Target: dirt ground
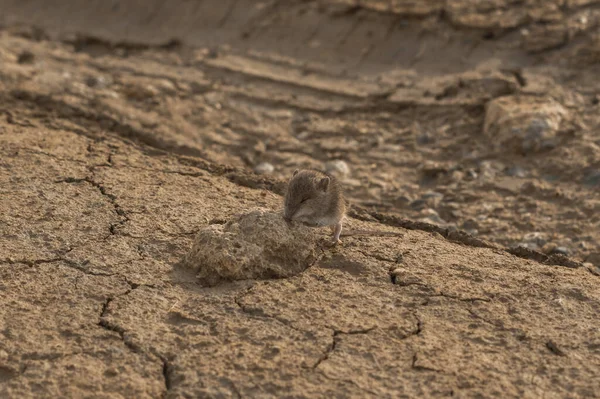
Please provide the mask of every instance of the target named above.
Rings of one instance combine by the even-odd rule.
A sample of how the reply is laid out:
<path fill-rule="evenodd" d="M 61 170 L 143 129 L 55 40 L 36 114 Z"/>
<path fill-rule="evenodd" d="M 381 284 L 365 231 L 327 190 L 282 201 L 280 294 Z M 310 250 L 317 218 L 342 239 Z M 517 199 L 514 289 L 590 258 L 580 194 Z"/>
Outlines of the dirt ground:
<path fill-rule="evenodd" d="M 406 398 L 441 397 L 579 398 L 600 396 L 600 63 L 600 1 L 582 0 L 267 1 L 235 0 L 87 1 L 0 0 L 0 338 L 0 397 L 179 398 L 275 397 Z M 257 208 L 279 211 L 287 177 L 298 167 L 325 168 L 340 176 L 351 204 L 347 228 L 386 232 L 390 234 L 345 237 L 343 246 L 327 249 L 318 244 L 328 232 L 317 230 L 313 262 L 291 278 L 230 281 L 207 288 L 183 264 L 200 230 L 220 227 Z"/>

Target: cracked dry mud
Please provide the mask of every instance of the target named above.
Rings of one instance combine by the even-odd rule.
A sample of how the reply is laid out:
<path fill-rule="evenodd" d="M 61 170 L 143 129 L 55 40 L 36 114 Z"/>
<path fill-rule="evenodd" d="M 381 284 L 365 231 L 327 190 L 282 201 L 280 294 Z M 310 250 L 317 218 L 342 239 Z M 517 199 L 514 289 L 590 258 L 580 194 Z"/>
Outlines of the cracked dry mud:
<path fill-rule="evenodd" d="M 600 238 L 599 43 L 600 1 L 307 1 L 148 1 L 89 1 L 85 9 L 73 1 L 0 1 L 0 356 L 0 397 L 197 398 L 357 398 L 442 397 L 573 398 L 600 397 Z M 318 167 L 340 158 L 350 167 L 344 182 L 352 206 L 345 229 L 378 231 L 382 234 L 347 236 L 339 248 L 314 248 L 314 258 L 287 276 L 243 275 L 257 280 L 225 281 L 210 287 L 198 283 L 197 270 L 183 265 L 200 231 L 223 229 L 258 208 L 279 212 L 286 179 L 297 166 Z M 251 170 L 266 161 L 274 167 L 270 174 L 256 175 Z M 316 239 L 327 237 L 328 231 L 315 230 Z M 235 269 L 225 280 L 241 277 Z"/>

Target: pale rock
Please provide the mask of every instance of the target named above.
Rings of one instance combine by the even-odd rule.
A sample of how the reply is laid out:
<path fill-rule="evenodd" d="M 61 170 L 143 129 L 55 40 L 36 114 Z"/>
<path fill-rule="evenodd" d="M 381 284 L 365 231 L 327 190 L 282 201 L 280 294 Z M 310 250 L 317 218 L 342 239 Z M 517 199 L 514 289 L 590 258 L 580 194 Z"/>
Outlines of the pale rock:
<path fill-rule="evenodd" d="M 343 179 L 349 176 L 350 170 L 346 162 L 342 160 L 332 160 L 325 163 L 325 170 L 329 173 L 339 178 Z"/>
<path fill-rule="evenodd" d="M 254 171 L 258 174 L 268 174 L 273 173 L 274 169 L 273 165 L 267 162 L 263 162 L 254 167 Z"/>
<path fill-rule="evenodd" d="M 487 104 L 484 126 L 484 134 L 489 138 L 492 145 L 496 151 L 504 151 L 508 150 L 519 153 L 529 153 L 551 148 L 556 145 L 556 136 L 561 124 L 568 114 L 566 109 L 556 101 L 532 96 L 506 96 L 495 99 Z"/>

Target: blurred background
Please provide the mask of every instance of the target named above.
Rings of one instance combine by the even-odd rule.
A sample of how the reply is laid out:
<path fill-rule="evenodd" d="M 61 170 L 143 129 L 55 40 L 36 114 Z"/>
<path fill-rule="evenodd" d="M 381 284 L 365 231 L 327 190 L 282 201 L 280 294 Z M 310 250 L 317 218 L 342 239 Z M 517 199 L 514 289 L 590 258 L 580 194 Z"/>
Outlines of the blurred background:
<path fill-rule="evenodd" d="M 508 246 L 523 246 L 549 254 L 563 254 L 600 266 L 600 64 L 600 1 L 588 0 L 417 0 L 373 1 L 327 0 L 301 1 L 204 0 L 138 1 L 0 0 L 0 90 L 45 99 L 42 105 L 53 112 L 43 120 L 50 127 L 112 132 L 160 150 L 198 157 L 210 162 L 244 168 L 278 179 L 286 179 L 298 166 L 325 169 L 343 178 L 349 200 L 355 205 L 466 232 Z"/>

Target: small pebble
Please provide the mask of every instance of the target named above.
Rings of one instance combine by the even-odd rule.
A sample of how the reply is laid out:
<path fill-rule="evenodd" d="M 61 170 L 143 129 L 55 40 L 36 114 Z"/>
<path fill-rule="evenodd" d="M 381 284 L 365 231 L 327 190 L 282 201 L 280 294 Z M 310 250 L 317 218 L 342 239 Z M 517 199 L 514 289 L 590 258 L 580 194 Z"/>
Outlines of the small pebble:
<path fill-rule="evenodd" d="M 424 215 L 425 216 L 421 219 L 422 221 L 432 223 L 438 225 L 445 225 L 448 223 L 443 219 L 442 219 L 434 209 L 429 208 L 422 210 L 422 215 Z"/>
<path fill-rule="evenodd" d="M 571 253 L 570 252 L 568 248 L 563 246 L 558 246 L 550 253 L 553 254 L 559 254 L 567 256 Z"/>
<path fill-rule="evenodd" d="M 450 176 L 450 177 L 452 181 L 456 181 L 457 182 L 461 181 L 465 178 L 465 174 L 463 171 L 457 170 L 453 170 Z"/>
<path fill-rule="evenodd" d="M 477 179 L 478 175 L 478 173 L 473 169 L 469 169 L 467 172 L 467 176 L 472 179 Z"/>
<path fill-rule="evenodd" d="M 451 210 L 450 214 L 451 214 L 453 218 L 460 219 L 464 217 L 464 216 L 463 212 L 459 210 Z"/>
<path fill-rule="evenodd" d="M 222 106 L 220 102 L 222 100 L 222 96 L 219 93 L 215 92 L 207 92 L 203 96 L 207 104 L 211 105 L 212 106 L 217 109 L 221 109 Z"/>
<path fill-rule="evenodd" d="M 325 170 L 330 173 L 340 178 L 345 178 L 349 175 L 350 171 L 348 166 L 346 162 L 342 160 L 333 160 L 325 163 Z"/>
<path fill-rule="evenodd" d="M 530 232 L 532 233 L 528 233 L 523 236 L 523 241 L 535 243 L 536 245 L 543 246 L 547 243 L 547 238 L 545 234 L 540 232 Z"/>
<path fill-rule="evenodd" d="M 158 89 L 161 91 L 166 94 L 173 95 L 177 93 L 177 89 L 173 82 L 169 80 L 165 79 L 161 79 L 155 82 L 155 83 Z"/>
<path fill-rule="evenodd" d="M 462 206 L 455 202 L 448 202 L 444 205 L 449 209 L 458 210 L 460 210 Z"/>
<path fill-rule="evenodd" d="M 110 84 L 109 80 L 106 77 L 102 76 L 91 76 L 86 79 L 85 82 L 88 87 L 102 89 L 106 87 Z"/>
<path fill-rule="evenodd" d="M 540 247 L 536 244 L 531 242 L 522 242 L 515 245 L 518 247 L 522 247 L 533 250 L 538 251 L 540 251 Z"/>
<path fill-rule="evenodd" d="M 479 162 L 479 171 L 481 175 L 485 177 L 492 178 L 496 175 L 496 171 L 499 169 L 496 164 L 491 161 L 486 160 L 484 161 Z"/>
<path fill-rule="evenodd" d="M 528 233 L 523 236 L 523 239 L 528 241 L 542 238 L 542 239 L 545 237 L 543 233 L 539 232 L 530 232 L 532 233 Z"/>
<path fill-rule="evenodd" d="M 433 208 L 437 208 L 442 200 L 444 196 L 444 195 L 438 192 L 432 191 L 422 194 L 421 198 L 426 202 L 429 207 Z"/>
<path fill-rule="evenodd" d="M 203 48 L 198 51 L 197 52 L 197 57 L 200 58 L 204 58 L 213 59 L 218 57 L 218 51 L 216 48 L 212 47 L 211 48 L 205 47 L 207 48 Z"/>
<path fill-rule="evenodd" d="M 509 176 L 523 178 L 527 176 L 526 170 L 523 168 L 519 166 L 514 166 L 505 170 L 505 174 Z"/>
<path fill-rule="evenodd" d="M 119 375 L 119 371 L 114 367 L 109 367 L 111 368 L 106 369 L 104 375 L 108 377 L 113 377 Z"/>
<path fill-rule="evenodd" d="M 140 101 L 148 99 L 154 97 L 159 94 L 158 90 L 154 86 L 150 85 L 142 85 L 130 84 L 124 86 L 122 90 L 125 95 L 129 98 Z"/>
<path fill-rule="evenodd" d="M 406 269 L 401 267 L 391 270 L 389 273 L 392 284 L 403 286 L 412 285 L 418 285 L 423 284 L 422 280 L 415 276 Z"/>
<path fill-rule="evenodd" d="M 273 172 L 275 167 L 271 164 L 267 162 L 263 162 L 254 167 L 254 171 L 258 174 L 269 174 Z"/>
<path fill-rule="evenodd" d="M 300 140 L 304 140 L 310 137 L 311 133 L 308 131 L 302 131 L 296 135 L 296 138 Z"/>

